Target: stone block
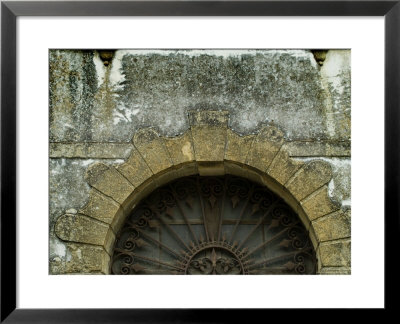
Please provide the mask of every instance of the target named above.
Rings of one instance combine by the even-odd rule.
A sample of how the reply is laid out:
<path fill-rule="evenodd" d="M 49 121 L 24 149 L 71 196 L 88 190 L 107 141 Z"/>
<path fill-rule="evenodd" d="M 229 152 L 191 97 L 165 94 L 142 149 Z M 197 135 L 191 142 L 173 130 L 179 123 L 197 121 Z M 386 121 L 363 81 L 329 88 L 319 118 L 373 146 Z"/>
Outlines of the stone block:
<path fill-rule="evenodd" d="M 267 173 L 278 182 L 283 185 L 289 180 L 292 175 L 304 165 L 304 162 L 300 161 L 296 161 L 295 159 L 289 157 L 288 153 L 285 149 L 285 144 L 280 151 L 276 155 L 267 170 Z"/>
<path fill-rule="evenodd" d="M 320 160 L 316 160 L 310 162 L 305 165 L 286 183 L 286 187 L 297 200 L 300 201 L 330 181 L 332 177 L 332 170 L 330 164 Z"/>
<path fill-rule="evenodd" d="M 228 160 L 244 164 L 246 162 L 247 156 L 253 142 L 255 135 L 241 136 L 228 128 L 227 133 L 227 139 L 225 151 L 225 160 Z"/>
<path fill-rule="evenodd" d="M 193 142 L 195 157 L 196 161 L 213 161 L 211 162 L 223 161 L 225 152 L 226 137 L 227 129 L 228 113 L 225 111 L 216 111 L 207 110 L 203 111 L 193 111 L 189 112 L 189 119 L 191 127 L 191 131 Z"/>
<path fill-rule="evenodd" d="M 99 220 L 105 223 L 110 224 L 112 223 L 114 216 L 118 213 L 120 209 L 120 205 L 110 198 L 105 196 L 101 193 L 95 190 L 97 189 L 91 189 L 89 200 L 85 206 L 79 210 L 79 213 L 86 215 Z"/>
<path fill-rule="evenodd" d="M 305 157 L 319 157 L 323 156 L 330 157 L 350 157 L 351 143 L 350 141 L 338 141 L 334 142 L 330 141 L 294 141 L 287 144 L 287 150 L 290 156 Z"/>
<path fill-rule="evenodd" d="M 300 202 L 305 212 L 309 217 L 310 220 L 314 220 L 322 216 L 326 215 L 335 211 L 341 207 L 336 203 L 331 200 L 328 194 L 328 186 L 324 186 L 313 193 Z"/>
<path fill-rule="evenodd" d="M 131 155 L 126 162 L 118 166 L 117 168 L 120 173 L 123 174 L 126 179 L 128 179 L 131 184 L 136 187 L 140 186 L 144 182 L 148 179 L 152 177 L 153 174 L 146 162 L 142 157 L 139 152 L 134 148 Z"/>
<path fill-rule="evenodd" d="M 168 138 L 165 138 L 165 145 L 168 151 L 172 161 L 175 166 L 182 163 L 194 161 L 195 159 L 192 140 L 190 131 L 186 131 L 185 133 L 180 136 Z"/>
<path fill-rule="evenodd" d="M 106 237 L 110 227 L 106 224 L 98 221 L 94 219 L 83 215 L 77 214 L 72 215 L 70 214 L 66 214 L 59 217 L 56 222 L 55 227 L 55 232 L 58 237 L 62 240 L 67 241 L 84 243 L 103 246 L 105 242 Z"/>
<path fill-rule="evenodd" d="M 317 253 L 319 254 L 320 260 L 322 267 L 350 267 L 351 263 L 351 243 L 350 239 L 346 239 L 342 240 L 325 242 L 320 243 Z"/>
<path fill-rule="evenodd" d="M 86 273 L 101 272 L 105 274 L 109 273 L 108 266 L 109 268 L 110 256 L 106 252 L 103 247 L 90 245 L 70 243 L 67 246 L 67 259 L 65 263 L 65 273 Z"/>
<path fill-rule="evenodd" d="M 272 125 L 267 126 L 263 127 L 254 139 L 251 148 L 247 157 L 247 164 L 264 172 L 270 165 L 273 160 L 280 149 L 284 141 L 283 133 L 276 127 Z"/>
<path fill-rule="evenodd" d="M 142 156 L 153 173 L 155 174 L 168 168 L 172 166 L 172 162 L 164 143 L 164 139 L 160 137 L 158 133 L 154 129 L 150 128 L 145 128 L 136 132 L 133 138 L 133 142 L 135 146 Z"/>
<path fill-rule="evenodd" d="M 347 267 L 324 267 L 320 269 L 320 274 L 333 275 L 347 275 L 351 274 L 351 269 Z"/>
<path fill-rule="evenodd" d="M 100 163 L 96 163 L 89 167 L 86 173 L 85 179 L 90 185 L 106 195 L 110 197 L 121 205 L 132 192 L 134 190 L 134 186 L 120 173 L 113 167 Z"/>
<path fill-rule="evenodd" d="M 229 111 L 211 110 L 191 110 L 188 112 L 189 118 L 189 124 L 192 126 L 227 126 L 229 115 Z"/>
<path fill-rule="evenodd" d="M 347 238 L 351 236 L 351 219 L 349 213 L 341 210 L 333 213 L 322 217 L 312 222 L 312 224 L 315 233 L 318 238 L 319 242 L 334 240 L 343 238 Z"/>
<path fill-rule="evenodd" d="M 68 158 L 94 158 L 99 159 L 103 158 L 112 159 L 124 159 L 128 157 L 133 147 L 133 145 L 129 143 L 50 143 L 50 158 L 59 158 L 63 157 Z"/>

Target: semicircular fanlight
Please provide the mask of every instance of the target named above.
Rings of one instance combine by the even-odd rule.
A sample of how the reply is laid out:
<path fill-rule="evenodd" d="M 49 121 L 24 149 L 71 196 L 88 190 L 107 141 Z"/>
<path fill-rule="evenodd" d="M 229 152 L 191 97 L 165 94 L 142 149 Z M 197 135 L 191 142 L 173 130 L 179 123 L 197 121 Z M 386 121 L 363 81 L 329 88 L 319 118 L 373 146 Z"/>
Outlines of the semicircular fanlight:
<path fill-rule="evenodd" d="M 293 210 L 279 197 L 267 188 L 243 178 L 225 175 L 221 177 L 209 177 L 193 176 L 179 179 L 156 190 L 133 209 L 117 237 L 113 252 L 111 267 L 111 274 L 314 274 L 316 270 L 316 262 L 315 253 L 306 230 Z"/>

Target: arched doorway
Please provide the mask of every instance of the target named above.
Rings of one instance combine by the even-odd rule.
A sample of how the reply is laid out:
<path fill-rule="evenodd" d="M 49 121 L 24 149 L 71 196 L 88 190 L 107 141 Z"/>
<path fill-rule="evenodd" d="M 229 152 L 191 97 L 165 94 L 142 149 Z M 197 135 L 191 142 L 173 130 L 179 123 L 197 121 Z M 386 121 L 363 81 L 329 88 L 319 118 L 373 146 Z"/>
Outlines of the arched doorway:
<path fill-rule="evenodd" d="M 307 232 L 296 213 L 285 201 L 266 187 L 244 178 L 229 175 L 209 177 L 196 175 L 178 179 L 158 188 L 139 203 L 128 216 L 117 236 L 113 250 L 110 273 L 115 274 L 316 274 L 316 255 Z"/>

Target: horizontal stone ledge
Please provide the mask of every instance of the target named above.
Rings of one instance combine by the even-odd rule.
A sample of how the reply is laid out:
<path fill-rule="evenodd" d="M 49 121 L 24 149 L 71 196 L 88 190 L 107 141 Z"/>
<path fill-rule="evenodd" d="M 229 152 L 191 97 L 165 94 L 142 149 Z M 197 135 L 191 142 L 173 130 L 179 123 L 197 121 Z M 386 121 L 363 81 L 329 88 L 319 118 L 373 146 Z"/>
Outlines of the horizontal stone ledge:
<path fill-rule="evenodd" d="M 291 157 L 351 157 L 351 141 L 294 141 L 292 142 L 287 142 L 285 146 L 287 151 Z"/>
<path fill-rule="evenodd" d="M 130 143 L 109 143 L 105 142 L 99 143 L 85 143 L 81 142 L 75 143 L 64 143 L 54 142 L 50 144 L 50 158 L 85 158 L 108 159 L 125 159 L 129 157 L 134 146 Z M 350 157 L 352 153 L 350 149 L 351 145 L 350 141 L 337 142 L 325 141 L 320 142 L 314 141 L 294 141 L 292 142 L 287 142 L 285 146 L 290 157 Z"/>
<path fill-rule="evenodd" d="M 108 159 L 125 159 L 129 157 L 134 146 L 130 143 L 62 143 L 56 143 L 52 142 L 54 143 L 50 143 L 50 158 L 85 158 Z"/>

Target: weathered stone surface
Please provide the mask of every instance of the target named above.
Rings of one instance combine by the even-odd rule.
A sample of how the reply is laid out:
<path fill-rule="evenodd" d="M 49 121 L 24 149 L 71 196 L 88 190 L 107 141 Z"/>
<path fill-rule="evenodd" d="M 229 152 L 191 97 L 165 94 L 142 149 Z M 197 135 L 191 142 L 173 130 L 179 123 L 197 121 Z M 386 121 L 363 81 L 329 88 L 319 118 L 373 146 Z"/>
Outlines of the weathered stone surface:
<path fill-rule="evenodd" d="M 144 127 L 153 126 L 163 135 L 172 136 L 184 133 L 192 126 L 225 125 L 226 118 L 203 118 L 200 112 L 207 110 L 228 110 L 229 118 L 225 158 L 230 154 L 243 155 L 239 152 L 231 152 L 229 133 L 242 135 L 240 140 L 253 136 L 263 124 L 272 122 L 284 131 L 285 138 L 291 142 L 289 155 L 299 157 L 327 157 L 333 169 L 333 176 L 328 187 L 329 195 L 342 204 L 342 208 L 350 206 L 350 121 L 351 105 L 350 50 L 329 50 L 323 67 L 319 68 L 309 50 L 230 50 L 224 51 L 200 50 L 117 50 L 110 65 L 105 67 L 96 50 L 50 50 L 50 126 L 51 156 L 64 156 L 69 158 L 50 159 L 50 255 L 55 258 L 63 246 L 62 242 L 55 244 L 54 224 L 56 219 L 68 209 L 74 209 L 108 223 L 114 207 L 99 201 L 99 209 L 109 208 L 111 213 L 90 210 L 86 205 L 90 189 L 83 177 L 87 165 L 97 161 L 84 159 L 106 158 L 105 163 L 122 163 L 110 159 L 125 158 L 130 154 L 122 146 L 134 146 L 130 142 L 134 133 Z M 144 160 L 132 154 L 130 162 L 118 166 L 117 170 L 137 188 L 153 175 Z M 283 185 L 295 172 L 301 162 L 280 157 L 280 151 L 268 170 L 275 179 Z M 209 165 L 200 162 L 200 169 L 193 165 L 191 170 L 182 167 L 173 176 L 195 172 L 222 172 L 221 164 Z M 224 161 L 224 173 L 234 172 L 246 177 L 248 170 L 237 165 L 229 165 Z M 173 151 L 166 145 L 172 164 L 183 163 Z M 198 110 L 191 120 L 186 113 L 190 110 Z M 316 205 L 313 211 L 321 213 Z"/>
<path fill-rule="evenodd" d="M 284 185 L 290 178 L 300 167 L 304 165 L 304 162 L 298 161 L 294 159 L 289 157 L 288 153 L 285 148 L 284 144 L 281 149 L 275 156 L 273 160 L 267 170 L 267 173 L 273 178 L 281 184 Z"/>
<path fill-rule="evenodd" d="M 110 260 L 110 256 L 106 252 L 103 247 L 91 245 L 71 243 L 66 243 L 66 255 L 65 259 L 55 258 L 50 263 L 50 272 L 53 274 L 85 273 L 96 274 L 102 273 L 104 274 L 108 273 L 108 267 Z"/>
<path fill-rule="evenodd" d="M 101 163 L 97 163 L 91 166 L 90 166 L 86 173 L 86 180 L 90 185 L 106 195 L 112 198 L 119 203 L 122 204 L 125 200 L 131 193 L 134 189 L 131 183 L 118 172 L 114 167 L 110 166 Z"/>
<path fill-rule="evenodd" d="M 351 220 L 350 213 L 345 211 L 340 210 L 331 214 L 322 217 L 312 222 L 312 224 L 315 233 L 319 241 L 321 242 L 339 239 L 344 238 L 349 238 L 351 235 Z"/>
<path fill-rule="evenodd" d="M 110 198 L 105 196 L 99 192 L 98 193 L 95 189 L 91 189 L 89 200 L 85 206 L 79 210 L 79 213 L 95 218 L 107 224 L 111 224 L 114 217 L 120 210 L 120 205 Z"/>
<path fill-rule="evenodd" d="M 207 110 L 203 111 L 189 111 L 189 118 L 191 125 L 191 132 L 193 140 L 195 157 L 196 161 L 211 161 L 215 162 L 219 161 L 223 161 L 224 158 L 227 129 L 227 111 L 218 111 Z"/>
<path fill-rule="evenodd" d="M 321 81 L 324 91 L 325 105 L 324 103 L 325 120 L 327 132 L 331 138 L 346 138 L 350 139 L 351 131 L 351 51 L 336 50 L 332 49 L 327 52 L 326 59 L 320 71 L 321 73 Z"/>
<path fill-rule="evenodd" d="M 350 239 L 344 239 L 344 240 L 324 242 L 320 244 L 318 250 L 319 250 L 320 260 L 323 267 L 350 267 L 351 259 L 351 243 Z"/>
<path fill-rule="evenodd" d="M 280 149 L 284 141 L 283 132 L 276 127 L 272 125 L 267 126 L 263 127 L 254 139 L 251 148 L 247 157 L 247 164 L 256 168 L 262 171 L 266 171 L 269 166 Z"/>
<path fill-rule="evenodd" d="M 94 219 L 83 215 L 78 214 L 74 215 L 66 214 L 60 217 L 59 217 L 55 225 L 55 232 L 58 237 L 63 240 L 67 241 L 85 243 L 103 246 L 104 245 L 106 236 L 109 229 L 109 225 L 98 221 Z"/>
<path fill-rule="evenodd" d="M 215 126 L 219 127 L 227 126 L 229 115 L 228 111 L 224 110 L 211 110 L 205 109 L 207 110 L 189 110 L 188 114 L 189 118 L 189 124 L 192 126 Z"/>
<path fill-rule="evenodd" d="M 69 158 L 85 158 L 108 159 L 125 159 L 130 155 L 133 145 L 129 143 L 50 143 L 50 158 L 58 158 L 62 157 Z"/>
<path fill-rule="evenodd" d="M 335 275 L 344 275 L 351 274 L 351 269 L 347 267 L 324 267 L 320 269 L 320 274 L 325 274 L 330 275 L 328 274 Z"/>
<path fill-rule="evenodd" d="M 144 182 L 148 179 L 152 177 L 153 174 L 146 162 L 139 153 L 136 149 L 133 149 L 131 155 L 127 161 L 117 167 L 118 171 L 126 177 L 129 181 L 132 184 L 136 187 L 140 186 Z"/>
<path fill-rule="evenodd" d="M 332 171 L 332 178 L 329 182 L 328 187 L 329 196 L 335 201 L 341 204 L 343 208 L 349 208 L 351 205 L 351 159 L 346 157 L 330 157 L 328 158 L 324 157 L 316 159 L 310 158 L 294 158 L 297 160 L 301 161 L 305 163 L 312 161 L 321 160 L 328 163 L 331 167 Z"/>
<path fill-rule="evenodd" d="M 78 209 L 86 202 L 89 196 L 90 187 L 84 179 L 84 177 L 87 167 L 84 162 L 71 159 L 50 159 L 49 166 L 49 190 L 50 216 L 52 221 L 53 221 L 66 211 L 65 210 L 73 208 Z"/>
<path fill-rule="evenodd" d="M 253 132 L 264 122 L 272 120 L 286 131 L 289 137 L 294 139 L 329 138 L 328 127 L 340 130 L 339 135 L 348 137 L 350 125 L 345 122 L 350 116 L 350 69 L 350 50 L 330 50 L 321 71 L 326 80 L 326 86 L 322 86 L 320 70 L 310 50 L 177 50 L 150 50 L 146 51 L 116 50 L 111 66 L 105 67 L 96 51 L 70 50 L 51 50 L 50 55 L 50 83 L 51 141 L 62 141 L 94 141 L 129 141 L 135 130 L 148 126 L 158 126 L 163 134 L 171 136 L 184 132 L 189 126 L 186 114 L 186 108 L 207 107 L 217 109 L 228 109 L 231 115 L 230 127 L 243 134 Z M 325 111 L 327 95 L 332 103 L 332 109 Z M 345 113 L 347 118 L 339 116 Z"/>
<path fill-rule="evenodd" d="M 341 202 L 342 207 L 346 207 L 347 208 L 351 206 L 351 160 L 348 158 L 330 158 L 325 160 L 332 165 L 332 180 L 329 186 L 329 193 L 336 201 Z"/>
<path fill-rule="evenodd" d="M 297 200 L 300 201 L 331 180 L 332 174 L 331 166 L 327 163 L 323 161 L 319 160 L 315 160 L 308 163 L 304 166 L 287 182 L 286 187 Z"/>
<path fill-rule="evenodd" d="M 194 145 L 195 157 L 197 161 L 223 161 L 224 157 L 224 153 L 226 137 L 226 132 L 227 128 L 217 127 L 197 126 L 193 126 L 191 129 L 193 140 Z"/>
<path fill-rule="evenodd" d="M 288 152 L 291 157 L 319 157 L 323 156 L 330 157 L 351 157 L 351 141 L 335 141 L 337 142 L 329 141 L 294 141 L 286 143 L 286 148 Z"/>
<path fill-rule="evenodd" d="M 144 159 L 151 170 L 154 174 L 166 169 L 172 165 L 172 162 L 164 143 L 164 139 L 159 136 L 157 132 L 153 129 L 149 128 L 145 128 L 136 132 L 133 139 L 133 143 Z"/>
<path fill-rule="evenodd" d="M 190 130 L 179 136 L 171 138 L 165 138 L 165 145 L 168 151 L 174 165 L 176 165 L 187 162 L 194 161 L 195 158 L 194 153 L 192 140 Z"/>
<path fill-rule="evenodd" d="M 309 217 L 310 220 L 313 220 L 337 210 L 341 207 L 339 204 L 332 201 L 329 196 L 328 191 L 328 186 L 324 186 L 317 190 L 305 199 L 300 202 L 304 210 Z"/>
<path fill-rule="evenodd" d="M 225 160 L 228 160 L 236 162 L 245 163 L 247 158 L 248 153 L 250 149 L 255 136 L 256 135 L 241 136 L 228 128 L 227 135 L 227 139 L 225 151 Z"/>

